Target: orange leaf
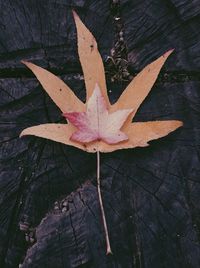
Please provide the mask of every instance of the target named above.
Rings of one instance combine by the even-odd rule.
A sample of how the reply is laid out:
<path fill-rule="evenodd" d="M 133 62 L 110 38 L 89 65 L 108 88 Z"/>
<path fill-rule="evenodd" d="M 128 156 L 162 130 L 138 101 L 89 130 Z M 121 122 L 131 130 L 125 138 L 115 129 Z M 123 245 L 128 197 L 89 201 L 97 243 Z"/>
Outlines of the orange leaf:
<path fill-rule="evenodd" d="M 32 70 L 48 94 L 64 114 L 64 116 L 73 124 L 45 124 L 28 128 L 21 132 L 21 136 L 28 135 L 34 135 L 77 147 L 88 152 L 97 152 L 97 186 L 100 205 L 107 246 L 107 254 L 112 254 L 100 187 L 100 159 L 99 152 L 111 152 L 116 150 L 123 149 L 148 146 L 148 141 L 160 138 L 168 134 L 182 125 L 182 122 L 176 120 L 166 121 L 145 122 L 131 123 L 133 118 L 139 107 L 150 91 L 159 73 L 161 68 L 169 55 L 171 54 L 172 50 L 167 53 L 146 67 L 135 77 L 122 94 L 118 101 L 113 105 L 110 104 L 107 93 L 103 62 L 98 50 L 96 40 L 77 15 L 74 11 L 73 13 L 77 29 L 78 45 L 78 51 L 84 75 L 86 87 L 87 105 L 87 111 L 84 105 L 64 82 L 54 75 L 40 67 L 28 62 L 24 62 L 28 68 Z"/>
<path fill-rule="evenodd" d="M 74 127 L 69 121 L 69 125 L 61 124 L 48 124 L 32 127 L 24 130 L 21 135 L 34 135 L 77 147 L 88 152 L 95 152 L 98 150 L 104 152 L 111 152 L 119 149 L 132 148 L 139 146 L 148 146 L 147 142 L 164 136 L 182 125 L 182 122 L 174 120 L 170 121 L 140 122 L 132 124 L 132 119 L 139 107 L 150 91 L 164 63 L 173 50 L 169 51 L 142 70 L 126 88 L 117 102 L 113 105 L 110 104 L 107 94 L 103 63 L 96 44 L 95 38 L 81 21 L 77 14 L 73 12 L 77 29 L 78 45 L 78 51 L 85 79 L 87 95 L 87 101 L 86 105 L 80 101 L 66 84 L 57 77 L 44 69 L 28 62 L 24 62 L 34 73 L 52 99 L 65 115 L 76 127 Z M 98 89 L 94 90 L 97 83 L 99 85 Z M 101 112 L 102 107 L 104 108 Z"/>

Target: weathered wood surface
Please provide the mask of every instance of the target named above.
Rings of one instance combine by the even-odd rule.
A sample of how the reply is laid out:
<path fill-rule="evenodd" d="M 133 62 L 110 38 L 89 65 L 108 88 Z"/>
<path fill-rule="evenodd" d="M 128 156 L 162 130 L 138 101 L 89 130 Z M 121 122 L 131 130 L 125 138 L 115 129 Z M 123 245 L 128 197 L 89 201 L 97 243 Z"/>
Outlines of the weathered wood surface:
<path fill-rule="evenodd" d="M 200 96 L 199 92 L 200 42 L 199 28 L 200 24 L 200 6 L 198 0 L 140 1 L 123 0 L 119 1 L 60 0 L 42 1 L 0 1 L 0 90 L 1 130 L 0 227 L 0 267 L 15 268 L 19 266 L 31 268 L 110 267 L 143 267 L 147 268 L 184 267 L 198 268 L 200 264 L 200 218 L 199 214 L 200 202 L 200 156 L 199 152 L 200 140 Z M 105 239 L 102 227 L 96 189 L 96 162 L 95 155 L 82 152 L 77 149 L 34 137 L 18 138 L 20 131 L 26 127 L 45 122 L 58 122 L 63 120 L 59 111 L 48 97 L 32 74 L 19 61 L 23 59 L 30 60 L 60 75 L 74 90 L 81 99 L 85 100 L 84 83 L 77 55 L 75 28 L 71 13 L 71 8 L 75 8 L 87 26 L 95 35 L 106 66 L 110 99 L 115 101 L 126 85 L 131 76 L 172 46 L 176 49 L 164 67 L 157 83 L 138 112 L 135 120 L 142 121 L 161 119 L 179 119 L 184 121 L 184 127 L 165 138 L 152 142 L 148 148 L 123 151 L 102 155 L 102 190 L 114 256 L 105 256 Z"/>

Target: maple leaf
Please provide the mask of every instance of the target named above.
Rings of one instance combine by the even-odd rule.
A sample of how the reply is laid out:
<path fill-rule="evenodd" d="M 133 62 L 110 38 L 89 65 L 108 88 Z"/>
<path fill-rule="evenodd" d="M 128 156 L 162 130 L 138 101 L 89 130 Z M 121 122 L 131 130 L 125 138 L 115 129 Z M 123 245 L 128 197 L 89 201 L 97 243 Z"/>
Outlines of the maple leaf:
<path fill-rule="evenodd" d="M 67 119 L 68 124 L 46 124 L 30 127 L 22 131 L 20 136 L 33 135 L 76 147 L 88 152 L 97 152 L 97 186 L 104 228 L 106 236 L 107 253 L 111 253 L 111 248 L 100 189 L 100 161 L 99 152 L 111 152 L 116 150 L 148 146 L 149 141 L 163 137 L 183 125 L 182 121 L 174 120 L 139 122 L 132 123 L 132 120 L 140 106 L 152 88 L 163 65 L 173 50 L 169 51 L 147 66 L 133 79 L 116 102 L 112 106 L 109 100 L 107 92 L 103 61 L 97 47 L 96 41 L 93 35 L 86 27 L 75 12 L 73 13 L 77 31 L 78 45 L 78 52 L 85 80 L 86 90 L 86 103 L 83 103 L 63 81 L 48 71 L 32 63 L 24 61 L 23 62 L 36 76 L 46 91 Z"/>
<path fill-rule="evenodd" d="M 86 88 L 86 103 L 83 103 L 63 81 L 48 71 L 32 63 L 23 61 L 23 62 L 36 76 L 46 91 L 55 103 L 68 118 L 68 124 L 44 124 L 28 128 L 22 131 L 20 136 L 33 135 L 49 139 L 79 148 L 88 152 L 111 152 L 116 150 L 123 149 L 148 146 L 149 141 L 165 136 L 179 127 L 182 126 L 182 122 L 177 120 L 156 121 L 132 123 L 133 118 L 141 104 L 150 91 L 164 63 L 173 50 L 168 51 L 162 56 L 144 68 L 132 81 L 127 87 L 119 98 L 117 102 L 111 105 L 107 93 L 104 68 L 101 56 L 98 50 L 95 38 L 82 22 L 76 13 L 73 13 L 77 30 L 78 46 L 78 52 L 84 75 Z M 87 117 L 83 115 L 89 115 L 88 108 L 92 101 L 95 97 L 94 92 L 97 84 L 102 96 L 101 98 L 106 107 L 110 120 L 108 125 L 106 115 L 104 118 L 104 127 L 95 132 L 95 127 L 93 124 L 93 136 L 90 131 L 91 138 L 87 135 L 83 138 L 86 132 L 83 133 L 83 127 L 78 133 L 77 130 L 78 125 L 71 119 L 76 117 L 80 123 L 81 115 L 85 120 Z M 118 139 L 114 131 L 114 127 L 117 122 L 116 119 L 121 114 L 120 110 L 132 110 L 126 121 L 120 125 L 121 129 Z M 95 111 L 95 105 L 93 105 L 91 116 Z M 109 131 L 105 127 L 105 123 L 109 127 Z M 110 136 L 106 137 L 108 131 Z M 121 138 L 126 136 L 126 140 Z"/>
<path fill-rule="evenodd" d="M 126 120 L 128 116 L 133 110 L 129 109 L 118 110 L 110 114 L 108 112 L 107 106 L 98 84 L 96 86 L 92 94 L 87 103 L 87 108 L 86 112 L 69 112 L 63 114 L 72 124 L 78 128 L 78 131 L 74 132 L 71 137 L 71 140 L 85 143 L 91 142 L 97 140 L 101 140 L 106 142 L 109 144 L 114 144 L 128 139 L 128 136 L 120 130 L 120 129 Z"/>

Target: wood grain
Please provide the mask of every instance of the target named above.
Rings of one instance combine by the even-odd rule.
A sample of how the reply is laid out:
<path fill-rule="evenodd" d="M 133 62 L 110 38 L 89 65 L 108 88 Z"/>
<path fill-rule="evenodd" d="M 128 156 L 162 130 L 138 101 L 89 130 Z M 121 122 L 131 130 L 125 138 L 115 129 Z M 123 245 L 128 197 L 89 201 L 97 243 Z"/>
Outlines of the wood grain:
<path fill-rule="evenodd" d="M 177 120 L 184 121 L 184 127 L 164 138 L 157 141 L 153 141 L 149 147 L 112 153 L 102 156 L 102 190 L 111 238 L 111 244 L 114 255 L 110 258 L 105 255 L 105 243 L 97 198 L 95 155 L 82 152 L 80 150 L 35 137 L 28 137 L 23 140 L 17 137 L 23 128 L 44 123 L 63 123 L 60 112 L 28 70 L 19 62 L 23 59 L 31 61 L 56 73 L 72 88 L 81 100 L 85 100 L 85 92 L 81 69 L 76 50 L 76 34 L 71 12 L 72 6 L 96 38 L 107 72 L 109 72 L 106 59 L 115 42 L 116 20 L 109 1 L 90 1 L 86 0 L 68 1 L 59 0 L 51 1 L 17 1 L 0 1 L 0 102 L 1 144 L 0 148 L 1 162 L 0 191 L 0 268 L 17 268 L 21 262 L 22 267 L 58 268 L 85 267 L 97 268 L 117 267 L 122 268 L 199 267 L 200 217 L 200 186 L 200 168 L 199 149 L 200 139 L 199 118 L 200 106 L 199 81 L 193 81 L 193 74 L 198 75 L 200 63 L 199 14 L 198 1 L 177 0 L 165 1 L 158 0 L 140 1 L 121 0 L 119 8 L 123 25 L 123 36 L 128 52 L 128 67 L 131 74 L 137 72 L 171 48 L 176 49 L 164 68 L 158 82 L 154 86 L 149 96 L 138 110 L 134 121 Z M 130 81 L 107 82 L 110 100 L 113 104 Z M 174 77 L 182 77 L 177 80 L 166 77 L 169 73 Z"/>

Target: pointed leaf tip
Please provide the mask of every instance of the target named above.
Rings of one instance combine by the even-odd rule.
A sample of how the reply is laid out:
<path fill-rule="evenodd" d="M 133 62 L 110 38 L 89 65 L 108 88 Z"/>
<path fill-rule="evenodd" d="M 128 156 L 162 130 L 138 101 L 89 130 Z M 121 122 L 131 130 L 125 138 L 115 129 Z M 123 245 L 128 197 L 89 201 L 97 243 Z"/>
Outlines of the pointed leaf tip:
<path fill-rule="evenodd" d="M 78 47 L 78 52 L 84 76 L 85 83 L 86 87 L 86 96 L 87 100 L 89 99 L 92 94 L 95 87 L 96 82 L 99 86 L 106 101 L 109 106 L 110 104 L 109 99 L 107 93 L 105 75 L 104 67 L 102 59 L 100 53 L 99 54 L 97 43 L 95 38 L 88 28 L 87 28 L 81 20 L 77 13 L 74 10 L 72 11 L 77 31 Z"/>
<path fill-rule="evenodd" d="M 169 50 L 163 54 L 164 59 L 165 58 L 168 58 L 170 54 L 172 54 L 173 53 L 175 49 L 171 49 Z"/>
<path fill-rule="evenodd" d="M 20 138 L 24 136 L 23 131 L 24 133 L 24 130 L 20 133 L 19 138 Z"/>
<path fill-rule="evenodd" d="M 74 19 L 79 17 L 78 16 L 78 15 L 74 9 L 72 9 L 72 12 Z"/>
<path fill-rule="evenodd" d="M 25 129 L 21 132 L 20 137 L 28 135 L 36 136 L 42 138 L 43 138 L 51 140 L 68 145 L 71 145 L 80 149 L 85 150 L 87 149 L 82 145 L 82 144 L 74 142 L 71 140 L 70 139 L 71 136 L 74 131 L 74 129 L 70 126 L 67 124 L 57 124 L 51 123 L 49 124 L 43 124 L 31 127 Z"/>
<path fill-rule="evenodd" d="M 123 92 L 116 103 L 112 105 L 111 110 L 111 111 L 115 111 L 118 109 L 128 109 L 132 108 L 134 111 L 130 117 L 129 118 L 129 122 L 127 122 L 127 124 L 131 123 L 132 119 L 140 106 L 149 93 L 155 82 L 162 67 L 169 56 L 173 51 L 173 49 L 172 49 L 167 52 L 154 61 L 148 65 L 142 70 L 133 79 L 127 87 Z"/>
<path fill-rule="evenodd" d="M 85 105 L 64 82 L 58 77 L 45 69 L 30 62 L 24 61 L 21 62 L 26 65 L 35 75 L 43 87 L 44 89 L 54 102 L 60 109 L 63 112 L 71 111 L 75 109 L 79 111 L 83 111 L 85 109 Z"/>

